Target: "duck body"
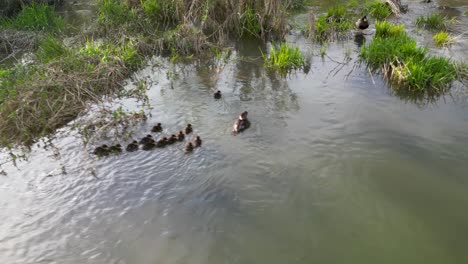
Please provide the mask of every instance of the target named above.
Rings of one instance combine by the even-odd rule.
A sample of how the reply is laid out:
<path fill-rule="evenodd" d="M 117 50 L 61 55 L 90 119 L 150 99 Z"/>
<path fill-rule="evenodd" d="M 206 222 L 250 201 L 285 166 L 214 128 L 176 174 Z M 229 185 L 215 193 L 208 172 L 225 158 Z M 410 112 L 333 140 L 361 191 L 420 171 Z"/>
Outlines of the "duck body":
<path fill-rule="evenodd" d="M 188 124 L 186 128 L 185 129 L 185 134 L 189 134 L 193 132 L 193 129 L 191 124 Z"/>
<path fill-rule="evenodd" d="M 99 157 L 104 156 L 108 156 L 110 152 L 110 151 L 109 147 L 105 144 L 104 144 L 100 146 L 95 148 L 95 151 L 94 149 L 93 154 Z"/>
<path fill-rule="evenodd" d="M 110 147 L 109 149 L 111 153 L 121 153 L 122 151 L 122 146 L 120 144 L 116 144 L 116 145 Z"/>
<path fill-rule="evenodd" d="M 187 152 L 192 152 L 194 148 L 194 146 L 192 142 L 190 142 L 186 145 L 185 150 Z"/>
<path fill-rule="evenodd" d="M 166 146 L 168 142 L 168 139 L 165 137 L 157 141 L 156 146 L 156 147 L 161 148 Z"/>
<path fill-rule="evenodd" d="M 140 144 L 145 144 L 149 142 L 154 141 L 153 137 L 150 135 L 148 135 L 146 136 L 139 141 Z"/>
<path fill-rule="evenodd" d="M 248 113 L 247 111 L 246 111 L 242 113 L 235 122 L 233 126 L 233 134 L 236 134 L 242 132 L 250 127 L 250 122 L 247 117 Z"/>
<path fill-rule="evenodd" d="M 178 135 L 177 136 L 177 140 L 179 141 L 183 141 L 185 137 L 184 133 L 182 132 L 184 131 L 179 131 Z"/>
<path fill-rule="evenodd" d="M 193 143 L 195 147 L 200 147 L 202 145 L 202 141 L 200 137 L 198 135 L 194 141 L 194 143 Z"/>
<path fill-rule="evenodd" d="M 162 128 L 161 123 L 157 123 L 152 129 L 151 132 L 157 133 L 158 132 L 162 132 Z"/>
<path fill-rule="evenodd" d="M 355 24 L 356 28 L 361 29 L 359 30 L 364 30 L 368 28 L 369 27 L 369 23 L 366 16 L 364 16 L 358 20 Z"/>
<path fill-rule="evenodd" d="M 170 135 L 172 136 L 167 140 L 167 144 L 174 144 L 177 140 L 178 142 L 178 140 L 177 136 L 173 134 L 174 135 Z"/>
<path fill-rule="evenodd" d="M 148 142 L 143 145 L 142 149 L 146 151 L 154 149 L 156 146 L 156 144 L 154 140 L 149 142 Z"/>
<path fill-rule="evenodd" d="M 218 90 L 219 91 L 215 92 L 213 96 L 214 96 L 214 99 L 221 99 L 222 96 L 220 91 Z"/>
<path fill-rule="evenodd" d="M 133 142 L 128 145 L 127 144 L 126 151 L 129 152 L 133 152 L 138 150 L 139 148 L 138 143 L 137 141 L 133 141 Z"/>

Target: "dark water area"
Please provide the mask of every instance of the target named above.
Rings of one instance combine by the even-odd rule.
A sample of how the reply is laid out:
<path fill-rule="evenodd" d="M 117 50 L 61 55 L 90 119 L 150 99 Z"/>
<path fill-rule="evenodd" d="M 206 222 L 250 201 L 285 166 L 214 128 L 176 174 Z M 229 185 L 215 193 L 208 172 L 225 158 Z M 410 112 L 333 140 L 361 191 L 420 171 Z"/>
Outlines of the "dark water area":
<path fill-rule="evenodd" d="M 373 27 L 368 34 L 329 44 L 324 58 L 319 55 L 320 48 L 294 32 L 286 38 L 307 55 L 311 65 L 309 73 L 295 72 L 283 79 L 263 69 L 260 50 L 269 48 L 250 40 L 235 45 L 229 61 L 224 68 L 196 64 L 175 66 L 163 59 L 155 58 L 129 82 L 129 88 L 142 79 L 149 85 L 150 119 L 136 126 L 135 138 L 143 137 L 157 121 L 163 123 L 165 135 L 180 130 L 188 123 L 193 124 L 194 134 L 202 136 L 203 146 L 190 154 L 184 153 L 182 143 L 161 150 L 141 151 L 98 159 L 90 155 L 93 146 L 84 147 L 78 135 L 67 127 L 59 131 L 53 141 L 59 152 L 58 156 L 50 149 L 34 148 L 28 160 L 1 166 L 7 174 L 0 177 L 0 260 L 10 264 L 43 263 L 75 264 L 80 263 L 166 263 L 282 263 L 400 263 L 451 264 L 468 263 L 468 191 L 468 92 L 457 82 L 448 94 L 428 102 L 396 94 L 377 73 L 371 74 L 358 58 L 359 45 L 372 40 Z M 410 1 L 410 13 L 397 19 L 424 45 L 428 45 L 431 52 L 459 59 L 466 59 L 467 42 L 462 40 L 449 49 L 437 49 L 431 46 L 430 33 L 417 30 L 412 23 L 417 15 L 431 13 L 425 5 Z M 231 125 L 243 110 L 248 111 L 253 126 L 238 136 L 231 136 Z M 112 101 L 112 107 L 138 111 L 143 103 L 132 98 Z M 443 1 L 447 5 L 464 12 L 468 4 L 463 1 Z M 223 98 L 217 101 L 211 97 L 215 89 L 221 90 Z M 459 15 L 466 30 L 466 16 Z M 346 63 L 345 55 L 349 49 L 350 61 Z"/>

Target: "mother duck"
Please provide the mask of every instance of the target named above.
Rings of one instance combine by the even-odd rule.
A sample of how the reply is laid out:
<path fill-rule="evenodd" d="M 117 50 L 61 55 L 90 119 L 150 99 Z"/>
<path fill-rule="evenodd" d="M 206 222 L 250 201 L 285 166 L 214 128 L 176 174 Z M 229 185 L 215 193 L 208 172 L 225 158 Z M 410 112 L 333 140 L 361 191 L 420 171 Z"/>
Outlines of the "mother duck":
<path fill-rule="evenodd" d="M 238 119 L 234 123 L 232 132 L 234 135 L 239 133 L 245 130 L 250 127 L 250 122 L 247 117 L 248 113 L 249 112 L 245 111 L 239 115 Z"/>

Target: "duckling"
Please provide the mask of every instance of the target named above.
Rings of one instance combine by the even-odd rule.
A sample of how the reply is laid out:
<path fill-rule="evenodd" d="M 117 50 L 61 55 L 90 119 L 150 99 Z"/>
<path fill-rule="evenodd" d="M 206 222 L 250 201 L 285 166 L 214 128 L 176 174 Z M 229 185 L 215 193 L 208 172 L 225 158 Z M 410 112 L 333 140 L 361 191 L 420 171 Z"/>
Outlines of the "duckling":
<path fill-rule="evenodd" d="M 245 130 L 250 127 L 250 122 L 247 118 L 248 112 L 246 111 L 244 111 L 238 118 L 234 124 L 233 127 L 233 134 L 236 134 L 241 132 Z"/>
<path fill-rule="evenodd" d="M 150 150 L 156 147 L 156 144 L 154 140 L 150 141 L 144 144 L 143 145 L 142 149 L 146 151 Z"/>
<path fill-rule="evenodd" d="M 358 20 L 355 24 L 355 25 L 358 29 L 363 30 L 367 29 L 369 27 L 369 23 L 366 17 L 367 16 L 364 16 Z"/>
<path fill-rule="evenodd" d="M 157 132 L 161 132 L 162 130 L 162 128 L 161 123 L 158 123 L 154 126 L 153 127 L 151 131 L 152 132 L 156 133 Z"/>
<path fill-rule="evenodd" d="M 187 152 L 192 152 L 194 148 L 193 144 L 194 143 L 190 142 L 186 145 L 185 150 Z"/>
<path fill-rule="evenodd" d="M 109 147 L 105 144 L 102 145 L 98 147 L 96 147 L 96 148 L 93 152 L 93 154 L 99 157 L 104 156 L 108 156 L 110 152 L 110 151 Z"/>
<path fill-rule="evenodd" d="M 126 151 L 131 152 L 137 151 L 139 149 L 138 142 L 134 140 L 133 142 L 128 145 L 127 144 Z"/>
<path fill-rule="evenodd" d="M 111 153 L 121 153 L 122 151 L 122 146 L 120 144 L 116 144 L 118 145 L 111 146 L 109 149 Z"/>
<path fill-rule="evenodd" d="M 167 137 L 163 137 L 163 138 L 157 141 L 156 146 L 156 147 L 161 148 L 167 145 L 168 144 L 168 140 Z"/>
<path fill-rule="evenodd" d="M 221 99 L 222 95 L 221 96 L 221 91 L 217 90 L 214 94 L 214 99 Z"/>
<path fill-rule="evenodd" d="M 200 147 L 202 145 L 202 141 L 200 137 L 201 136 L 196 136 L 196 139 L 194 141 L 194 146 L 196 147 Z"/>
<path fill-rule="evenodd" d="M 192 125 L 190 124 L 189 123 L 185 129 L 185 134 L 189 134 L 193 132 Z"/>
<path fill-rule="evenodd" d="M 167 140 L 167 144 L 174 144 L 177 140 L 178 142 L 178 139 L 176 135 L 174 134 L 172 134 L 170 138 Z"/>
<path fill-rule="evenodd" d="M 139 143 L 141 144 L 145 144 L 151 141 L 154 141 L 153 137 L 149 134 L 147 135 L 143 138 L 141 139 Z"/>
<path fill-rule="evenodd" d="M 177 136 L 178 141 L 183 141 L 185 137 L 184 133 L 182 132 L 184 131 L 179 131 L 178 135 Z"/>

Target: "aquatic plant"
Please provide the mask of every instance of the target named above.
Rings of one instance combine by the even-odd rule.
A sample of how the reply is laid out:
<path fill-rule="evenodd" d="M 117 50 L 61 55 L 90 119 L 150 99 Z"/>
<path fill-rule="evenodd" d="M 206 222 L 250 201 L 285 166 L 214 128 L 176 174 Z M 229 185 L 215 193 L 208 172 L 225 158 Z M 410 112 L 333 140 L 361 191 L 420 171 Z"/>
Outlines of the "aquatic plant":
<path fill-rule="evenodd" d="M 65 53 L 69 51 L 68 50 L 62 43 L 60 39 L 59 41 L 55 36 L 50 35 L 41 40 L 39 47 L 36 53 L 36 58 L 40 61 L 44 63 L 46 63 L 61 56 L 65 55 Z"/>
<path fill-rule="evenodd" d="M 386 3 L 379 0 L 377 0 L 371 1 L 367 0 L 365 4 L 365 13 L 368 14 L 374 18 L 378 20 L 384 20 L 389 17 L 392 13 L 390 6 Z"/>
<path fill-rule="evenodd" d="M 285 73 L 291 70 L 295 69 L 299 69 L 304 67 L 305 63 L 304 57 L 297 47 L 295 48 L 286 43 L 283 43 L 278 46 L 273 45 L 270 49 L 268 56 L 262 53 L 263 59 L 264 57 L 265 65 L 270 68 L 278 70 L 282 73 Z"/>
<path fill-rule="evenodd" d="M 441 31 L 437 33 L 433 36 L 433 38 L 434 42 L 437 47 L 441 47 L 449 45 L 453 43 L 454 43 L 455 39 L 447 32 L 445 31 Z"/>
<path fill-rule="evenodd" d="M 12 28 L 20 30 L 50 31 L 55 31 L 63 29 L 65 24 L 63 18 L 58 15 L 55 11 L 53 6 L 50 6 L 46 4 L 37 4 L 33 3 L 33 4 L 27 6 L 23 6 L 21 11 L 16 17 L 12 18 L 0 18 L 0 27 Z"/>
<path fill-rule="evenodd" d="M 353 28 L 354 24 L 352 20 L 352 14 L 348 11 L 346 6 L 336 5 L 338 6 L 333 6 L 328 9 L 326 14 L 320 15 L 315 22 L 314 29 L 313 27 L 315 39 L 321 42 L 330 41 L 336 39 L 345 35 L 347 31 Z"/>
<path fill-rule="evenodd" d="M 116 26 L 121 25 L 130 21 L 134 21 L 136 19 L 136 15 L 134 11 L 128 6 L 124 4 L 118 0 L 100 0 L 99 4 L 98 15 L 98 22 L 102 25 L 112 26 Z"/>
<path fill-rule="evenodd" d="M 324 57 L 326 54 L 326 44 L 325 43 L 323 44 L 322 45 L 320 49 L 320 53 L 321 57 Z"/>
<path fill-rule="evenodd" d="M 449 24 L 454 23 L 454 20 L 450 20 L 446 17 L 438 13 L 434 13 L 434 14 L 426 16 L 420 16 L 416 18 L 415 24 L 420 28 L 422 28 L 435 31 L 440 30 L 447 30 Z"/>
<path fill-rule="evenodd" d="M 405 90 L 411 93 L 424 93 L 431 94 L 444 92 L 458 75 L 455 65 L 450 59 L 428 55 L 426 48 L 418 47 L 415 40 L 408 36 L 403 26 L 384 21 L 376 23 L 376 35 L 372 41 L 367 45 L 362 47 L 360 56 L 375 70 L 379 69 L 383 72 L 384 76 L 392 83 L 392 87 L 398 90 Z"/>

